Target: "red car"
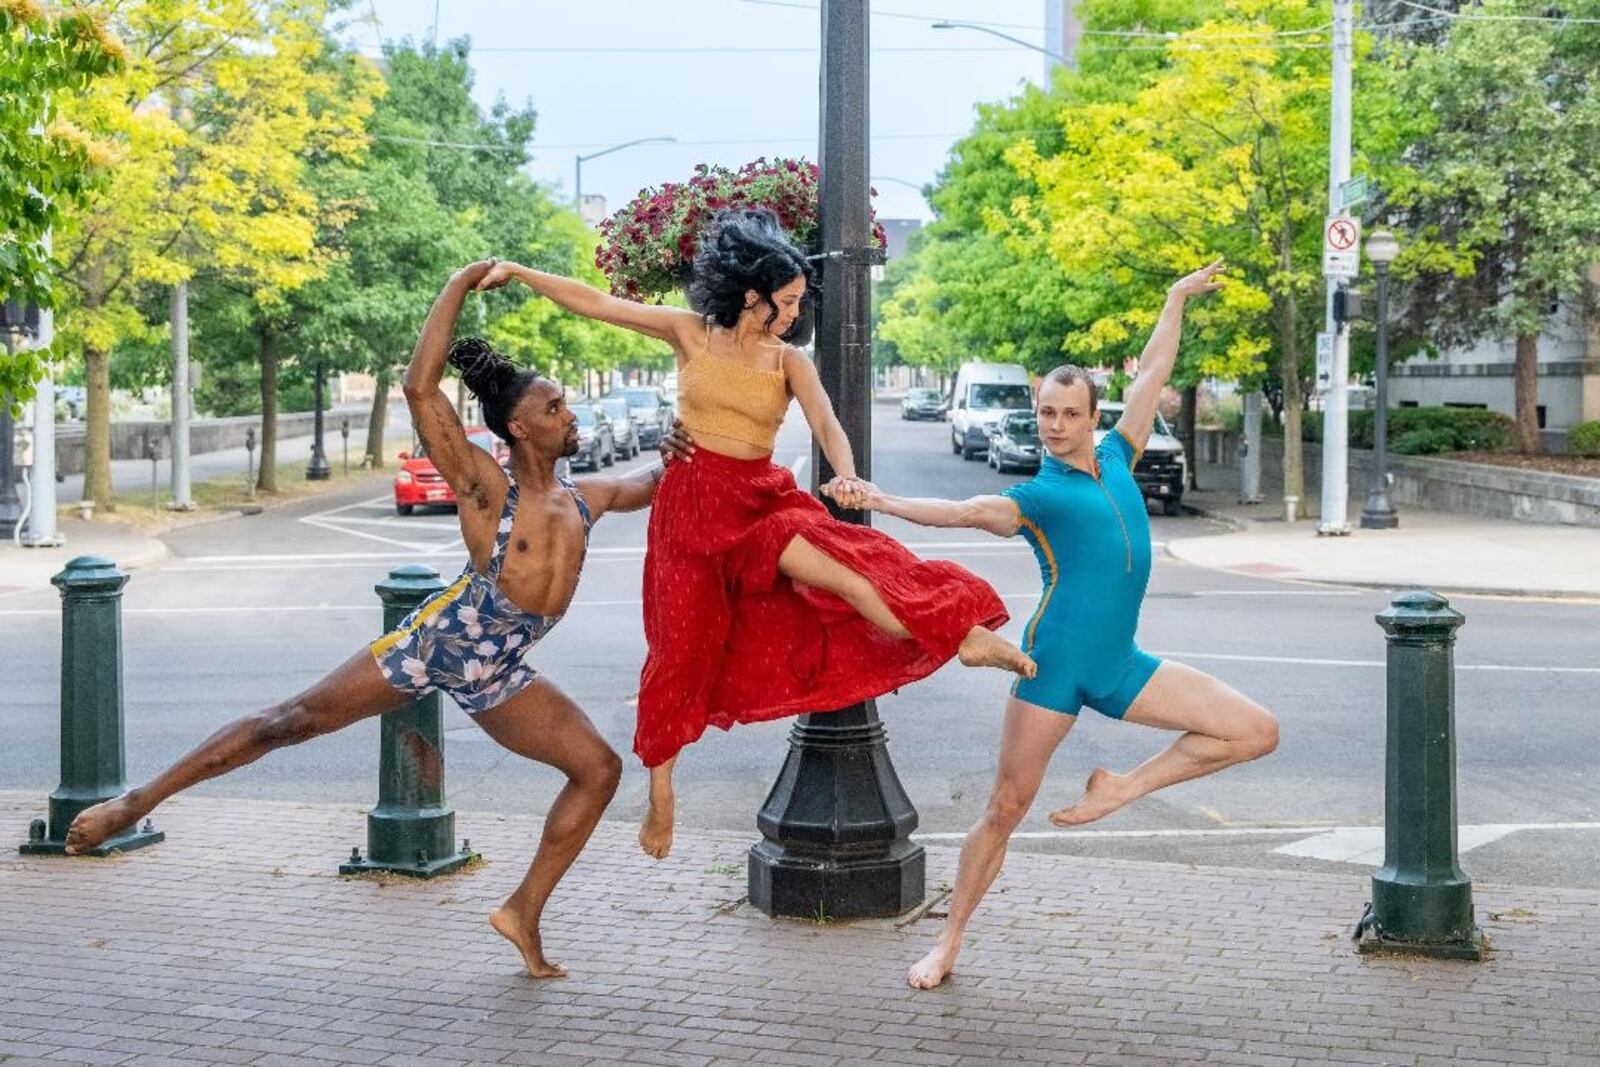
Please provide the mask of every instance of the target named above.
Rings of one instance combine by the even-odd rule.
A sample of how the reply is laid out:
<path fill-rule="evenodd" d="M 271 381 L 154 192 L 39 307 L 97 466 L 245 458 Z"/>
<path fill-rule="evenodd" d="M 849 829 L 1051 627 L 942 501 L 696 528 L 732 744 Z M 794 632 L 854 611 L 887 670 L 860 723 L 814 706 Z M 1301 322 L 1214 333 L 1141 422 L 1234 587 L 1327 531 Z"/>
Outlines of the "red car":
<path fill-rule="evenodd" d="M 456 506 L 454 492 L 426 454 L 425 447 L 419 442 L 414 452 L 401 452 L 398 457 L 402 464 L 393 484 L 396 513 L 403 516 L 412 514 L 416 506 Z M 480 426 L 466 429 L 468 441 L 492 454 L 503 466 L 510 461 L 509 448 L 489 429 Z"/>

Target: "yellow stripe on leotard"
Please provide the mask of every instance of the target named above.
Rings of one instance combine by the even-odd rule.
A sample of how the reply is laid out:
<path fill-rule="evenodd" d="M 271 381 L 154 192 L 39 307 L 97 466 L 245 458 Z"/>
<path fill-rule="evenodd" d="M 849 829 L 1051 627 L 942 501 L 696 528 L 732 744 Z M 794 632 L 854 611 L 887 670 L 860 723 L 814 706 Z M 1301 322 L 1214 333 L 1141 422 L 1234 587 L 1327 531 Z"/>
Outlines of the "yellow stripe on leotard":
<path fill-rule="evenodd" d="M 1144 449 L 1136 448 L 1127 433 L 1119 426 L 1113 428 L 1113 432 L 1119 434 L 1124 440 L 1133 454 L 1129 464 L 1130 469 L 1137 464 L 1143 453 Z"/>
<path fill-rule="evenodd" d="M 471 573 L 463 575 L 435 599 L 424 606 L 408 626 L 385 635 L 372 643 L 369 647 L 374 656 L 381 656 L 413 633 L 452 602 L 470 583 Z"/>
<path fill-rule="evenodd" d="M 1019 516 L 1019 526 L 1033 534 L 1040 547 L 1051 575 L 1038 607 L 1025 629 L 1024 646 L 1025 651 L 1033 647 L 1036 629 L 1048 605 L 1059 578 L 1059 569 L 1051 546 L 1048 539 L 1038 525 L 1025 517 Z"/>

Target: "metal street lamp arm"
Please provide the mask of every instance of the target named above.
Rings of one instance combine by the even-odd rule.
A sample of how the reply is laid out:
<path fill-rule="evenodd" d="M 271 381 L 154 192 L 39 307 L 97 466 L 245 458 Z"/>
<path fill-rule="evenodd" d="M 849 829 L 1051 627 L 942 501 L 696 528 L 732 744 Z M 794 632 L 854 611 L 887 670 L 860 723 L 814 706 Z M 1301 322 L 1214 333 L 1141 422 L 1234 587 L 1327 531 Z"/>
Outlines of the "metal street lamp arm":
<path fill-rule="evenodd" d="M 576 158 L 580 161 L 587 161 L 633 146 L 646 143 L 675 142 L 677 138 L 669 136 L 658 136 L 641 138 L 615 145 L 587 155 L 580 154 Z"/>
<path fill-rule="evenodd" d="M 1072 63 L 1065 57 L 1054 51 L 988 27 L 971 23 L 942 21 L 931 24 L 933 29 L 966 29 L 989 34 L 1028 49 L 1041 53 L 1062 64 L 1071 67 Z"/>

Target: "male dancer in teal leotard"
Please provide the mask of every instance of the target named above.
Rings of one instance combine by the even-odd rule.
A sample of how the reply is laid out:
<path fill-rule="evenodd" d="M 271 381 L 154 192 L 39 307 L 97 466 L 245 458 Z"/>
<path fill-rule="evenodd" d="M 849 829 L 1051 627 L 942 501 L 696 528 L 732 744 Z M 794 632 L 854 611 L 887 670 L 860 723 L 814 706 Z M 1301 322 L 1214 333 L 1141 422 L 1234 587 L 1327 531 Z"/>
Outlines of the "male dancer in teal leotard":
<path fill-rule="evenodd" d="M 910 969 L 907 981 L 916 988 L 933 988 L 953 969 L 967 921 L 1001 868 L 1009 837 L 1033 803 L 1048 762 L 1084 704 L 1110 717 L 1183 733 L 1170 747 L 1125 775 L 1095 769 L 1079 802 L 1049 815 L 1056 825 L 1075 826 L 1099 819 L 1149 792 L 1267 754 L 1277 746 L 1277 722 L 1267 710 L 1217 680 L 1183 664 L 1159 661 L 1138 648 L 1133 639 L 1151 563 L 1148 516 L 1130 470 L 1150 435 L 1158 399 L 1176 359 L 1185 300 L 1220 288 L 1221 260 L 1176 282 L 1143 354 L 1118 425 L 1096 447 L 1097 399 L 1092 379 L 1078 366 L 1060 366 L 1041 382 L 1036 402 L 1040 435 L 1048 453 L 1037 477 L 999 494 L 960 501 L 902 499 L 885 494 L 869 483 L 842 504 L 876 510 L 928 526 L 977 528 L 1002 536 L 1025 535 L 1039 560 L 1044 584 L 1039 607 L 1026 625 L 1021 646 L 1039 664 L 1037 678 L 1020 680 L 1007 703 L 996 783 L 983 816 L 965 838 L 945 929 L 936 947 Z"/>

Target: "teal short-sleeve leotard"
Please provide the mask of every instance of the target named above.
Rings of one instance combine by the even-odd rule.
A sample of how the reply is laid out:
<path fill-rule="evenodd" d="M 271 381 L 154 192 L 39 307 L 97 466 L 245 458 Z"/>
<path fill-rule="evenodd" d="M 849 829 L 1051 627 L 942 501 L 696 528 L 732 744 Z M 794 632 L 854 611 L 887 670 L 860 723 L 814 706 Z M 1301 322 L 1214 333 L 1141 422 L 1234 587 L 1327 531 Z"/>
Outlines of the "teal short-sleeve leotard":
<path fill-rule="evenodd" d="M 1142 494 L 1130 471 L 1138 453 L 1119 429 L 1107 433 L 1094 451 L 1098 476 L 1046 456 L 1036 477 L 1004 491 L 1020 511 L 1019 531 L 1032 547 L 1040 566 L 1043 589 L 1039 605 L 1025 626 L 1021 646 L 1038 664 L 1037 678 L 1019 680 L 1012 692 L 1021 700 L 1062 713 L 1075 715 L 1084 704 L 1112 718 L 1121 718 L 1161 662 L 1138 648 L 1134 640 L 1151 565 L 1150 525 Z"/>

